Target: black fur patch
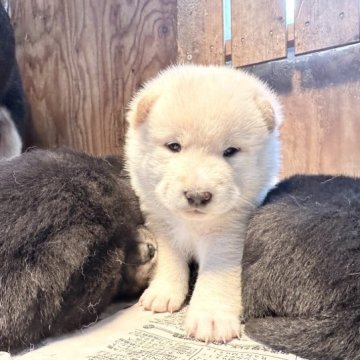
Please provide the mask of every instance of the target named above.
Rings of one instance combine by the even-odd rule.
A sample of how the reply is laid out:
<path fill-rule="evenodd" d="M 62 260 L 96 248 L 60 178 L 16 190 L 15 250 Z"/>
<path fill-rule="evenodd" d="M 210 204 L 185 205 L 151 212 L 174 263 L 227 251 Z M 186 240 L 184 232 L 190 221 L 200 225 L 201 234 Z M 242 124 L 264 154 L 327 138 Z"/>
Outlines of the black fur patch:
<path fill-rule="evenodd" d="M 49 151 L 35 150 L 1 164 L 0 171 L 0 350 L 14 350 L 34 344 L 44 337 L 57 335 L 95 321 L 100 313 L 114 298 L 122 295 L 128 296 L 132 290 L 139 291 L 145 284 L 140 285 L 135 281 L 136 267 L 128 269 L 126 264 L 130 256 L 132 263 L 136 260 L 138 248 L 137 228 L 144 223 L 138 204 L 138 200 L 131 188 L 121 159 L 112 162 L 68 150 Z M 123 282 L 127 283 L 127 292 L 118 294 Z"/>
<path fill-rule="evenodd" d="M 341 176 L 337 177 L 323 176 L 295 176 L 279 184 L 276 189 L 269 193 L 264 205 L 255 213 L 250 222 L 244 251 L 243 266 L 243 299 L 246 323 L 245 330 L 247 334 L 257 340 L 274 348 L 294 353 L 308 359 L 341 360 L 353 360 L 360 359 L 360 179 Z"/>
<path fill-rule="evenodd" d="M 6 108 L 9 112 L 14 122 L 25 147 L 31 142 L 30 136 L 29 119 L 28 108 L 15 55 L 15 41 L 13 31 L 8 14 L 6 12 L 1 2 L 0 3 L 0 105 Z"/>

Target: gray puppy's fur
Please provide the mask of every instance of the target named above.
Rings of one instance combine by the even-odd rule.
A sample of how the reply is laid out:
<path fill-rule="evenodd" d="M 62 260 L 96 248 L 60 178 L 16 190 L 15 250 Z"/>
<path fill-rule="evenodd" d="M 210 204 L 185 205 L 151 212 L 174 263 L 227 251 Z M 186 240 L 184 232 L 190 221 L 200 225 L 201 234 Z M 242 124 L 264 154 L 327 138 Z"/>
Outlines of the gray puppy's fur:
<path fill-rule="evenodd" d="M 142 227 L 143 219 L 138 206 L 138 201 L 129 184 L 127 176 L 123 172 L 121 159 L 113 158 L 102 159 L 67 150 L 55 151 L 35 150 L 8 161 L 0 161 L 0 350 L 17 350 L 35 343 L 44 337 L 57 335 L 96 321 L 99 313 L 117 296 L 127 296 L 140 291 L 146 286 L 154 260 L 154 241 L 150 234 Z"/>
<path fill-rule="evenodd" d="M 15 39 L 10 19 L 1 1 L 0 2 L 0 158 L 9 158 L 19 155 L 23 146 L 27 146 L 33 139 L 29 139 L 32 135 L 30 129 L 30 120 L 28 108 L 16 59 L 15 52 Z"/>
<path fill-rule="evenodd" d="M 246 322 L 245 331 L 251 337 L 274 348 L 294 353 L 309 359 L 344 360 L 353 360 L 360 359 L 360 179 L 347 177 L 309 176 L 295 176 L 283 182 L 269 194 L 263 207 L 258 210 L 250 221 L 245 245 L 243 263 L 243 297 Z"/>

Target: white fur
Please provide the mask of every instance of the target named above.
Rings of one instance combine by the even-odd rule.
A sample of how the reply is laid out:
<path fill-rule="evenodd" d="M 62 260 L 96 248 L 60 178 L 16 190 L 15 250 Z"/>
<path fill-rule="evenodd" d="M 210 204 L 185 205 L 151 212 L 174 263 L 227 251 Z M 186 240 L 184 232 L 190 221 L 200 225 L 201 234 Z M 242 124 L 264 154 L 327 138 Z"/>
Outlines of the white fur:
<path fill-rule="evenodd" d="M 278 126 L 281 120 L 280 107 L 274 94 L 260 81 L 241 71 L 223 67 L 185 65 L 170 68 L 145 85 L 132 101 L 128 115 L 129 126 L 126 143 L 127 166 L 131 176 L 132 185 L 140 199 L 142 208 L 147 218 L 147 225 L 158 238 L 158 264 L 153 280 L 141 299 L 144 308 L 157 312 L 176 311 L 181 307 L 188 292 L 188 261 L 193 257 L 199 262 L 199 274 L 191 301 L 185 325 L 188 334 L 205 341 L 227 341 L 239 335 L 241 310 L 241 262 L 246 225 L 251 212 L 262 200 L 275 181 L 279 164 Z M 184 196 L 184 191 L 205 191 L 213 194 L 211 201 L 201 209 L 202 213 L 195 213 Z M 276 121 L 274 129 L 269 129 L 259 105 L 265 101 L 272 109 Z M 229 158 L 223 158 L 223 151 L 229 147 L 240 147 L 242 151 Z M 172 152 L 164 145 L 170 142 L 179 142 L 183 148 L 177 153 Z M 140 111 L 145 99 L 149 99 L 149 111 Z M 142 112 L 146 118 L 138 120 Z"/>
<path fill-rule="evenodd" d="M 21 154 L 22 144 L 21 138 L 9 113 L 4 107 L 0 107 L 0 159 L 10 159 Z"/>

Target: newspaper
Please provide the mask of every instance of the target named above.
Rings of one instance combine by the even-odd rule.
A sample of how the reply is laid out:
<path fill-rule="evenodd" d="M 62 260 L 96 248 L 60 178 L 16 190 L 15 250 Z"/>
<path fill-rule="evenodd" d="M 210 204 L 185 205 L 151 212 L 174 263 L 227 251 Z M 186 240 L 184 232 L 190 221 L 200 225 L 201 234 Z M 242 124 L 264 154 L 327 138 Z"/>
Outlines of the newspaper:
<path fill-rule="evenodd" d="M 207 344 L 203 342 L 187 338 L 182 327 L 186 308 L 177 313 L 154 314 L 143 310 L 139 305 L 135 305 L 120 311 L 93 325 L 76 332 L 67 337 L 47 340 L 45 345 L 35 350 L 28 351 L 24 354 L 12 357 L 12 359 L 31 360 L 54 360 L 58 359 L 65 360 L 110 360 L 114 359 L 129 360 L 232 360 L 238 359 L 251 360 L 302 360 L 294 355 L 277 352 L 251 340 L 244 335 L 239 339 L 235 339 L 227 344 Z"/>

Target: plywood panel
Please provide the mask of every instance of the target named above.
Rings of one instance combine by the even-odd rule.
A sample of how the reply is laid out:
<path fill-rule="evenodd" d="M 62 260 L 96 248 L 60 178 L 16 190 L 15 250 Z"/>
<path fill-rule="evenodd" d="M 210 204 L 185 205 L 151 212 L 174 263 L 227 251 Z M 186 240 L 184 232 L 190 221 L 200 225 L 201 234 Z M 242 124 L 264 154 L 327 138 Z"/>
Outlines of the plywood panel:
<path fill-rule="evenodd" d="M 119 0 L 58 0 L 54 1 L 40 0 L 11 0 L 11 10 L 17 44 L 17 53 L 24 84 L 32 109 L 34 125 L 44 146 L 53 146 L 66 145 L 96 154 L 109 153 L 121 153 L 124 139 L 125 125 L 124 118 L 125 108 L 134 90 L 144 81 L 171 63 L 176 61 L 176 0 L 123 1 Z"/>
<path fill-rule="evenodd" d="M 343 174 L 360 176 L 360 45 L 353 45 L 337 50 L 328 50 L 323 52 L 306 55 L 293 59 L 255 66 L 249 69 L 270 84 L 280 95 L 284 110 L 284 122 L 281 133 L 283 148 L 283 177 L 297 173 L 316 174 Z"/>
<path fill-rule="evenodd" d="M 237 67 L 286 57 L 286 25 L 285 4 L 285 0 L 232 0 L 231 8 L 232 8 L 232 64 Z"/>
<path fill-rule="evenodd" d="M 358 0 L 339 0 L 335 1 L 323 0 L 297 0 L 295 8 L 295 50 L 296 54 L 304 53 L 326 48 L 352 43 L 359 41 L 360 17 L 359 8 L 360 4 Z"/>
<path fill-rule="evenodd" d="M 221 65 L 225 63 L 225 51 L 223 25 L 222 0 L 214 1 L 201 0 L 197 1 L 191 0 L 182 0 L 178 2 L 178 59 L 179 63 L 213 64 Z"/>

